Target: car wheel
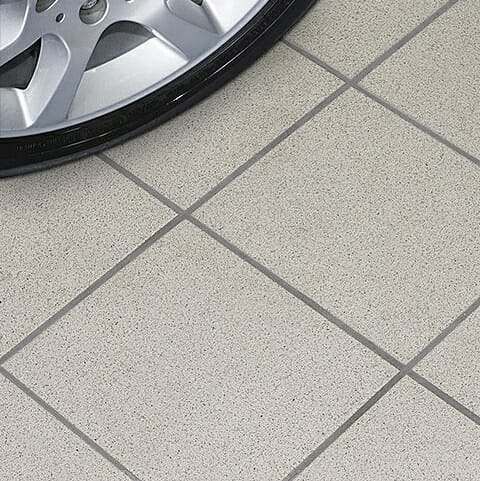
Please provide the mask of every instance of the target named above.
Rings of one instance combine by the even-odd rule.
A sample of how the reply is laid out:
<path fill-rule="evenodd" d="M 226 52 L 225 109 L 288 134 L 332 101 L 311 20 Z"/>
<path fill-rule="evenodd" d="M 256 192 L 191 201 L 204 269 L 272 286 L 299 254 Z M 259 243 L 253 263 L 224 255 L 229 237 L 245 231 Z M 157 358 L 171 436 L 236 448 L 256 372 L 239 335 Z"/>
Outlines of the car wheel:
<path fill-rule="evenodd" d="M 0 0 L 0 176 L 6 176 L 28 172 L 55 165 L 100 151 L 156 126 L 184 110 L 212 92 L 251 63 L 282 36 L 310 7 L 314 0 L 79 0 Z"/>

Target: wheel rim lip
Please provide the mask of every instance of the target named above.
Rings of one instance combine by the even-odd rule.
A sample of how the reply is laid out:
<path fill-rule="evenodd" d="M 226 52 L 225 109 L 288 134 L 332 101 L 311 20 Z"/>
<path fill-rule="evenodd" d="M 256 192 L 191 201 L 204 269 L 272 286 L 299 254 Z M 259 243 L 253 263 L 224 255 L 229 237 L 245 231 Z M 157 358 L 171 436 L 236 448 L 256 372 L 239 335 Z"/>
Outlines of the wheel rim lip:
<path fill-rule="evenodd" d="M 221 35 L 217 44 L 169 75 L 159 80 L 158 82 L 127 98 L 87 115 L 83 115 L 79 117 L 66 120 L 62 122 L 44 127 L 31 127 L 19 130 L 2 130 L 0 125 L 0 139 L 18 138 L 36 136 L 66 129 L 72 128 L 78 125 L 83 124 L 114 112 L 136 102 L 162 88 L 173 83 L 180 78 L 217 52 L 248 24 L 260 11 L 266 7 L 271 0 L 258 0 L 252 8 L 227 32 Z"/>

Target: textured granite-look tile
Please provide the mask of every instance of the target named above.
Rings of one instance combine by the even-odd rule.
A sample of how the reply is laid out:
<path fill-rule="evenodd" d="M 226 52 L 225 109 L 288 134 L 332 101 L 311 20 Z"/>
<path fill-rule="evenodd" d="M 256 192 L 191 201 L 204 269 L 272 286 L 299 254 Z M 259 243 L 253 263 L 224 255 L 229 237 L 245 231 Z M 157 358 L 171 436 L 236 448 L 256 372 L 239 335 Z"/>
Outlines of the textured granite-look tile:
<path fill-rule="evenodd" d="M 474 412 L 480 417 L 480 311 L 478 311 L 465 321 L 460 327 L 438 346 L 417 366 L 415 370 Z"/>
<path fill-rule="evenodd" d="M 0 180 L 0 356 L 7 351 L 121 259 L 172 217 L 171 212 L 101 161 L 92 158 L 39 174 Z"/>
<path fill-rule="evenodd" d="M 209 202 L 197 215 L 231 241 L 389 351 L 407 361 L 456 316 L 474 301 L 480 290 L 480 169 L 360 94 L 349 91 Z"/>
<path fill-rule="evenodd" d="M 398 1 L 370 0 L 355 1 L 349 0 L 321 0 L 299 25 L 288 35 L 289 39 L 338 69 L 343 73 L 352 77 L 423 21 L 445 2 L 444 0 L 402 0 Z"/>
<path fill-rule="evenodd" d="M 449 11 L 376 70 L 363 82 L 365 86 L 470 153 L 480 158 L 480 131 L 479 127 L 480 109 L 480 4 L 477 0 L 462 0 Z"/>
<path fill-rule="evenodd" d="M 157 129 L 108 152 L 109 156 L 181 205 L 187 207 L 262 148 L 339 86 L 340 82 L 297 53 L 283 45 L 278 45 L 245 73 L 199 105 Z"/>
<path fill-rule="evenodd" d="M 426 390 L 409 379 L 404 379 L 351 427 L 301 475 L 296 480 L 301 481 L 425 481 L 477 481 L 480 468 L 480 427 Z"/>
<path fill-rule="evenodd" d="M 395 373 L 394 369 L 207 236 L 189 224 L 181 224 L 39 338 L 9 361 L 6 366 L 133 470 L 144 481 L 226 481 L 277 481 L 320 440 L 329 434 Z"/>
<path fill-rule="evenodd" d="M 0 480 L 8 481 L 128 481 L 127 477 L 90 448 L 81 440 L 46 412 L 0 374 Z"/>

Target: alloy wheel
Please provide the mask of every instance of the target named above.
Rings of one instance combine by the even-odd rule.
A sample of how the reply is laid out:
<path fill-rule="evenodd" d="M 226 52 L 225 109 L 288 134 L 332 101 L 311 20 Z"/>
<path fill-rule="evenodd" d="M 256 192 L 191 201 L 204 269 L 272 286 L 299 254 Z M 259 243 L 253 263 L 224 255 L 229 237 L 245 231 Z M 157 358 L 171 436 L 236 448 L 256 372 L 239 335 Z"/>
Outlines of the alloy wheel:
<path fill-rule="evenodd" d="M 249 54 L 249 63 L 272 43 L 312 2 L 303 0 L 0 0 L 0 149 L 0 173 L 16 173 L 81 156 L 119 141 L 142 128 L 149 128 L 155 123 L 144 105 L 136 114 L 146 119 L 115 134 L 111 133 L 115 122 L 121 125 L 127 115 L 124 110 L 179 82 L 180 86 L 188 74 L 194 73 L 193 81 L 200 85 L 213 74 L 199 68 L 225 52 L 226 45 L 230 50 L 230 59 L 227 55 L 216 71 L 232 70 L 232 74 L 222 74 L 225 82 L 237 69 L 227 65 L 239 56 L 238 40 L 250 33 L 249 44 L 245 43 L 239 52 L 245 51 L 268 31 L 267 43 Z M 174 115 L 173 110 L 167 116 L 160 105 L 156 117 L 160 121 Z M 108 120 L 110 137 L 97 125 L 100 118 L 104 124 Z M 51 139 L 52 134 L 64 136 L 68 133 L 72 139 L 62 143 L 59 138 Z M 211 88 L 203 84 L 203 94 L 196 97 L 207 95 Z M 277 22 L 279 26 L 273 36 L 271 28 Z M 93 142 L 93 137 L 101 136 L 103 142 Z M 196 90 L 191 79 L 188 91 Z M 186 93 L 177 89 L 179 98 Z M 285 12 L 291 12 L 285 23 Z M 73 143 L 82 144 L 75 150 Z M 39 159 L 31 159 L 36 152 Z M 185 103 L 185 108 L 194 101 Z"/>

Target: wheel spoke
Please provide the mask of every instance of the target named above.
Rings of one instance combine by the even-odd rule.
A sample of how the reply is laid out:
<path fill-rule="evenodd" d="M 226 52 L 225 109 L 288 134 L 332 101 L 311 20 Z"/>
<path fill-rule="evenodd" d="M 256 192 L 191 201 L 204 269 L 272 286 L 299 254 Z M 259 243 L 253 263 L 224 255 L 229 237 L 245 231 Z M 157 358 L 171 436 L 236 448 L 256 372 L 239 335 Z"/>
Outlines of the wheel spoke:
<path fill-rule="evenodd" d="M 215 24 L 219 32 L 226 32 L 232 28 L 245 13 L 247 11 L 254 8 L 256 4 L 258 4 L 257 0 L 244 0 L 243 2 L 222 0 L 203 0 L 202 5 L 213 23 Z"/>
<path fill-rule="evenodd" d="M 28 88 L 25 93 L 25 97 L 30 113 L 30 124 L 36 126 L 50 125 L 65 120 L 67 116 L 90 58 L 99 38 L 91 36 L 80 42 L 71 42 L 67 43 L 59 38 L 52 35 L 43 38 L 38 65 Z"/>
<path fill-rule="evenodd" d="M 21 2 L 3 2 L 0 0 L 0 68 L 22 53 L 35 43 L 40 37 L 40 33 L 35 23 L 30 19 L 31 11 L 29 6 L 25 7 Z"/>
<path fill-rule="evenodd" d="M 199 27 L 220 35 L 221 30 L 219 30 L 218 25 L 214 18 L 209 13 L 202 0 L 168 0 L 168 7 L 174 14 L 190 23 Z"/>
<path fill-rule="evenodd" d="M 25 102 L 24 92 L 15 88 L 0 88 L 0 130 L 4 129 L 4 125 L 8 120 L 8 127 L 11 129 L 18 129 L 16 130 L 24 129 L 27 125 L 27 121 L 29 114 L 27 106 Z"/>
<path fill-rule="evenodd" d="M 218 41 L 218 35 L 207 28 L 203 28 L 174 14 L 166 5 L 164 2 L 159 1 L 157 2 L 146 2 L 140 6 L 136 5 L 132 20 L 147 28 L 153 35 L 166 41 L 180 52 L 189 60 L 193 59 L 197 57 L 207 50 L 213 47 Z"/>

